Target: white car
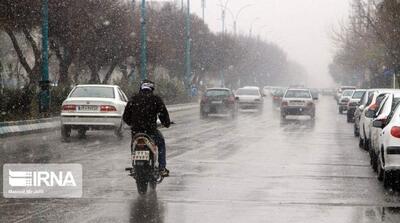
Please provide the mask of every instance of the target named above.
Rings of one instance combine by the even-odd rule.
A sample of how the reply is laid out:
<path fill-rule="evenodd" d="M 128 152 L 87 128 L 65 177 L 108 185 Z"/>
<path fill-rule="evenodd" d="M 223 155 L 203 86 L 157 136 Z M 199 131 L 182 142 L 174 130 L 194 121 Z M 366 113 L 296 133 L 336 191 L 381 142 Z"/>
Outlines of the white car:
<path fill-rule="evenodd" d="M 340 97 L 338 101 L 338 109 L 340 114 L 347 110 L 347 105 L 351 98 L 355 90 L 351 89 L 353 90 L 344 90 Z"/>
<path fill-rule="evenodd" d="M 373 126 L 382 129 L 379 135 L 379 147 L 377 157 L 377 165 L 378 179 L 383 181 L 385 187 L 393 185 L 393 183 L 399 180 L 400 162 L 400 106 L 397 105 L 395 109 L 390 113 L 386 120 L 377 119 L 373 121 Z"/>
<path fill-rule="evenodd" d="M 72 89 L 67 98 L 62 104 L 61 119 L 61 133 L 63 140 L 65 140 L 70 137 L 71 131 L 73 129 L 77 129 L 80 137 L 84 137 L 87 130 L 92 129 L 94 130 L 99 129 L 114 129 L 116 136 L 121 136 L 123 124 L 122 117 L 124 110 L 128 100 L 125 94 L 118 86 L 112 85 L 78 85 Z"/>
<path fill-rule="evenodd" d="M 393 111 L 395 107 L 400 100 L 400 92 L 397 92 L 393 93 L 388 93 L 383 100 L 378 110 L 375 114 L 374 116 L 374 120 L 380 120 L 384 122 L 392 111 Z M 380 145 L 379 140 L 379 136 L 382 130 L 381 128 L 377 128 L 372 125 L 370 129 L 370 136 L 369 155 L 370 153 L 371 164 L 374 170 L 376 170 L 377 166 L 377 154 L 379 153 Z"/>
<path fill-rule="evenodd" d="M 239 105 L 240 110 L 241 109 L 257 109 L 262 112 L 264 102 L 263 95 L 258 87 L 242 87 L 244 88 L 239 88 L 235 93 L 235 97 Z"/>
<path fill-rule="evenodd" d="M 362 98 L 366 91 L 366 89 L 356 89 L 354 92 L 347 105 L 347 122 L 349 123 L 354 121 L 354 117 L 355 111 L 359 104 Z"/>
<path fill-rule="evenodd" d="M 375 114 L 379 108 L 380 104 L 385 97 L 386 94 L 389 93 L 398 91 L 400 90 L 388 89 L 374 89 L 373 93 L 370 98 L 369 100 L 370 100 L 369 106 L 367 106 L 361 114 L 360 118 L 359 127 L 360 128 L 359 133 L 359 146 L 365 148 L 363 149 L 368 150 L 370 137 L 370 130 L 372 125 L 372 121 L 374 117 Z"/>
<path fill-rule="evenodd" d="M 285 120 L 287 115 L 307 115 L 311 117 L 311 119 L 315 119 L 315 105 L 310 89 L 304 89 L 291 88 L 287 89 L 284 95 L 282 100 L 280 109 L 281 111 L 281 117 L 284 121 Z"/>
<path fill-rule="evenodd" d="M 368 89 L 361 99 L 358 106 L 356 108 L 354 114 L 354 124 L 353 126 L 354 136 L 357 137 L 359 136 L 359 127 L 360 119 L 361 115 L 365 108 L 369 106 L 372 101 L 372 98 L 373 92 L 376 90 L 372 89 Z"/>

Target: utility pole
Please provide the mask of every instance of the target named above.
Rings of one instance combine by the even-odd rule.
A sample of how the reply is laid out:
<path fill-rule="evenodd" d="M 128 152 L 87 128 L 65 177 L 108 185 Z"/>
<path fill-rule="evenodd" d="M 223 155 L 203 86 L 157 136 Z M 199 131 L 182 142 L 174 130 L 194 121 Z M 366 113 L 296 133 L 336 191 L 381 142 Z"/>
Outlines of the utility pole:
<path fill-rule="evenodd" d="M 141 7 L 141 20 L 140 18 L 141 26 L 141 71 L 141 79 L 143 80 L 147 78 L 147 39 L 146 20 L 146 0 L 142 0 Z"/>
<path fill-rule="evenodd" d="M 42 57 L 41 76 L 41 80 L 39 83 L 41 89 L 39 95 L 39 111 L 40 113 L 44 113 L 49 111 L 50 103 L 50 84 L 49 79 L 48 56 L 48 31 L 49 27 L 48 22 L 48 0 L 42 0 Z"/>
<path fill-rule="evenodd" d="M 202 14 L 202 18 L 204 22 L 205 16 L 205 1 L 207 0 L 201 0 Z"/>
<path fill-rule="evenodd" d="M 186 86 L 189 93 L 190 95 L 191 93 L 191 88 L 190 84 L 191 78 L 191 34 L 190 7 L 190 0 L 187 0 L 186 25 L 185 24 L 186 37 L 186 41 L 185 60 L 185 72 Z"/>

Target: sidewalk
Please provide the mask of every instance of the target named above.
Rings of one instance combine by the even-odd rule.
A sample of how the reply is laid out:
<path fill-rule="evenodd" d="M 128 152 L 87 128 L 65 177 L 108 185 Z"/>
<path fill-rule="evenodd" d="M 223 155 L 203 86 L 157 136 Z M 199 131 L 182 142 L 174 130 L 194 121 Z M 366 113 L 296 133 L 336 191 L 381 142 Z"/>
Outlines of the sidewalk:
<path fill-rule="evenodd" d="M 3 137 L 15 135 L 26 134 L 38 132 L 42 132 L 60 128 L 60 117 L 53 117 L 55 118 L 50 118 L 35 120 L 28 120 L 9 122 L 0 122 L 0 138 Z M 187 110 L 198 107 L 198 103 L 191 103 L 187 104 L 167 105 L 169 112 L 176 112 L 180 111 Z"/>

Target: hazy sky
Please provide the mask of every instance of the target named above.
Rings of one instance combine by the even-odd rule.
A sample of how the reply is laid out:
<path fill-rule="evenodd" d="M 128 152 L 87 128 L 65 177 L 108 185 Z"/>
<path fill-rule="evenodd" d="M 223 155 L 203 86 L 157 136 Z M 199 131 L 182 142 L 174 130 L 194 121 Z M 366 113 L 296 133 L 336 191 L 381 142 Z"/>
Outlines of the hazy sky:
<path fill-rule="evenodd" d="M 243 10 L 238 19 L 238 30 L 242 33 L 248 35 L 252 23 L 253 25 L 253 35 L 259 35 L 263 38 L 276 43 L 286 51 L 290 59 L 300 63 L 306 68 L 310 75 L 309 84 L 315 86 L 331 86 L 333 82 L 329 75 L 328 66 L 332 59 L 334 52 L 334 47 L 330 37 L 332 28 L 348 18 L 350 0 L 228 0 L 228 8 L 235 14 L 244 6 L 249 4 L 252 5 Z M 217 6 L 222 2 L 226 2 L 227 0 L 206 0 L 205 21 L 213 31 L 221 31 L 221 7 Z M 193 12 L 201 16 L 201 0 L 191 0 L 191 7 Z M 227 13 L 226 18 L 227 28 L 229 32 L 233 32 L 233 20 L 231 14 Z"/>

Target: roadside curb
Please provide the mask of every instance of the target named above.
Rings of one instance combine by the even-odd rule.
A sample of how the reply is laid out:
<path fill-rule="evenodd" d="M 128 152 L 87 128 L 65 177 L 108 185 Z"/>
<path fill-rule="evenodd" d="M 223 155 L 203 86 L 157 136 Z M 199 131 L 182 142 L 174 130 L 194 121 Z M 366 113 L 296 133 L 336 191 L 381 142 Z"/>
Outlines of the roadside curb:
<path fill-rule="evenodd" d="M 54 118 L 49 118 L 33 120 L 26 120 L 11 122 L 0 122 L 0 138 L 19 135 L 29 134 L 49 131 L 60 128 L 60 117 L 52 117 Z M 185 110 L 189 110 L 200 106 L 196 103 L 191 103 L 189 104 L 185 104 L 167 105 L 169 112 L 176 112 Z"/>

